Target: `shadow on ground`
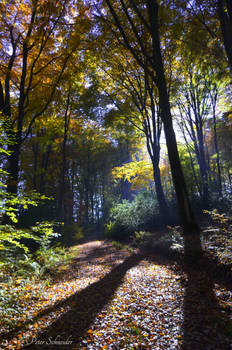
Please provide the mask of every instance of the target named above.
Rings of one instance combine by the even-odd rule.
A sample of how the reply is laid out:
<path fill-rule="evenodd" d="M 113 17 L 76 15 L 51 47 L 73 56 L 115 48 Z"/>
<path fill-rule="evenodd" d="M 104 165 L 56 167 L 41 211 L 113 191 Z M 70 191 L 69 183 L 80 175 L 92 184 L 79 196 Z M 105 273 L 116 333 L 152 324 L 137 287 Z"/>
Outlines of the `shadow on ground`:
<path fill-rule="evenodd" d="M 232 349 L 232 324 L 229 315 L 219 303 L 216 297 L 214 288 L 215 286 L 215 281 L 219 282 L 216 271 L 216 266 L 205 256 L 200 244 L 200 236 L 196 235 L 193 241 L 191 236 L 186 236 L 185 241 L 185 254 L 183 268 L 187 278 L 185 289 L 184 306 L 183 339 L 182 348 L 180 349 L 187 350 L 197 349 L 200 350 L 227 350 Z M 192 250 L 195 245 L 197 253 L 192 256 Z"/>
<path fill-rule="evenodd" d="M 218 277 L 218 274 L 213 272 L 217 268 L 216 264 L 203 254 L 200 244 L 200 238 L 196 236 L 195 243 L 198 247 L 197 259 L 195 256 L 191 258 L 192 243 L 187 237 L 185 244 L 185 251 L 184 258 L 178 254 L 174 254 L 167 250 L 149 252 L 145 251 L 137 254 L 133 254 L 115 267 L 106 275 L 100 280 L 43 312 L 39 316 L 41 317 L 54 311 L 61 307 L 68 306 L 71 308 L 40 335 L 38 336 L 37 341 L 45 342 L 45 344 L 37 345 L 33 343 L 23 347 L 29 350 L 56 349 L 72 349 L 75 344 L 78 349 L 78 343 L 91 326 L 96 317 L 111 300 L 119 286 L 123 283 L 123 279 L 127 271 L 136 265 L 145 258 L 156 264 L 165 265 L 171 268 L 178 265 L 179 272 L 182 277 L 182 281 L 185 288 L 185 295 L 183 305 L 182 344 L 178 349 L 185 350 L 227 350 L 232 349 L 232 324 L 228 314 L 230 310 L 226 310 L 219 304 L 214 291 L 215 282 L 219 283 L 225 279 Z M 88 253 L 85 258 L 88 262 L 94 261 L 96 256 L 103 257 L 107 257 L 107 250 L 99 248 Z M 47 343 L 56 339 L 72 341 L 72 345 L 61 346 L 46 344 Z M 230 286 L 230 283 L 225 282 L 224 285 Z"/>
<path fill-rule="evenodd" d="M 215 282 L 231 291 L 232 278 L 230 280 L 231 271 L 228 267 L 221 264 L 216 260 L 211 259 L 205 255 L 201 247 L 200 236 L 196 235 L 195 237 L 187 236 L 185 240 L 185 248 L 184 257 L 167 249 L 162 249 L 162 255 L 158 249 L 149 255 L 149 260 L 156 264 L 165 265 L 171 268 L 175 265 L 179 270 L 181 276 L 181 282 L 185 288 L 185 292 L 183 304 L 182 343 L 180 350 L 232 350 L 232 329 L 231 310 L 227 309 L 220 305 L 215 294 Z M 193 249 L 194 245 L 196 250 L 193 256 Z"/>
<path fill-rule="evenodd" d="M 59 350 L 63 349 L 72 348 L 80 339 L 90 327 L 98 313 L 100 313 L 104 306 L 108 304 L 113 297 L 118 287 L 120 286 L 127 271 L 138 264 L 144 257 L 142 254 L 133 254 L 122 263 L 113 268 L 110 273 L 97 282 L 92 284 L 83 290 L 55 306 L 57 307 L 55 308 L 67 305 L 71 305 L 71 310 L 64 314 L 47 329 L 39 338 L 39 342 L 49 342 L 49 338 L 54 340 L 58 337 L 59 339 L 72 341 L 72 345 L 63 346 L 59 345 Z M 29 349 L 48 349 L 48 345 L 41 345 L 31 344 L 31 345 L 23 347 Z M 49 349 L 57 349 L 57 345 L 50 345 Z M 46 312 L 53 312 L 52 308 Z"/>

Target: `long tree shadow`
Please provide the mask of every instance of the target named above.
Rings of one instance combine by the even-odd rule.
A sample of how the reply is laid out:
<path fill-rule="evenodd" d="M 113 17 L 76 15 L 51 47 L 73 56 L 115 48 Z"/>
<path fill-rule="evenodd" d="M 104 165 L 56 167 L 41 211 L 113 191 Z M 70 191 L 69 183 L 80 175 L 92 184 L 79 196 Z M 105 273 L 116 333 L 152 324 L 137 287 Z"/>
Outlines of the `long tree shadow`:
<path fill-rule="evenodd" d="M 124 261 L 123 263 L 119 264 L 114 268 L 108 274 L 98 281 L 90 285 L 86 288 L 56 305 L 55 307 L 46 310 L 46 314 L 55 311 L 57 308 L 65 306 L 71 306 L 70 310 L 64 314 L 56 321 L 43 333 L 35 340 L 31 339 L 31 344 L 25 344 L 24 348 L 31 349 L 49 349 L 57 349 L 57 344 L 51 345 L 52 341 L 65 341 L 72 342 L 72 344 L 63 345 L 59 345 L 59 350 L 64 349 L 71 348 L 79 342 L 81 338 L 89 328 L 95 319 L 98 313 L 100 313 L 104 306 L 108 304 L 113 297 L 116 291 L 122 282 L 125 275 L 128 270 L 135 266 L 144 258 L 144 254 L 133 254 Z"/>
<path fill-rule="evenodd" d="M 195 242 L 191 241 L 191 236 L 186 236 L 185 243 L 185 250 L 184 259 L 167 249 L 163 251 L 157 250 L 149 253 L 145 251 L 139 254 L 134 254 L 129 257 L 122 263 L 113 268 L 107 275 L 97 282 L 92 284 L 83 290 L 68 298 L 58 303 L 54 306 L 40 313 L 37 318 L 42 317 L 56 311 L 62 307 L 69 306 L 70 310 L 51 325 L 44 333 L 39 336 L 37 340 L 46 344 L 36 345 L 34 341 L 24 348 L 31 349 L 48 349 L 48 342 L 55 339 L 73 341 L 72 345 L 68 344 L 63 346 L 59 345 L 59 350 L 72 348 L 84 335 L 94 321 L 96 317 L 114 296 L 115 292 L 122 282 L 125 275 L 128 270 L 136 265 L 145 258 L 150 260 L 156 264 L 169 266 L 170 268 L 178 262 L 180 270 L 184 271 L 186 276 L 185 289 L 185 296 L 183 305 L 182 350 L 202 349 L 206 350 L 210 349 L 223 350 L 232 349 L 232 325 L 227 313 L 220 305 L 215 295 L 214 286 L 215 281 L 223 280 L 209 271 L 214 271 L 217 263 L 205 256 L 202 250 L 199 236 L 195 236 Z M 192 252 L 192 246 L 197 246 L 197 257 Z M 49 343 L 49 349 L 57 349 L 57 345 L 53 346 Z M 102 251 L 103 255 L 106 253 Z"/>
<path fill-rule="evenodd" d="M 125 259 L 125 252 L 121 252 L 116 249 L 112 246 L 106 245 L 101 245 L 97 247 L 95 245 L 82 254 L 84 255 L 73 260 L 72 265 L 71 263 L 73 272 L 65 275 L 65 281 L 73 280 L 75 278 L 80 278 L 84 276 L 88 276 L 89 271 L 83 271 L 83 265 L 97 265 L 95 266 L 103 265 L 107 265 L 110 269 L 114 268 L 118 264 L 120 260 Z M 70 303 L 72 299 L 73 295 L 68 299 L 64 299 L 44 309 L 43 309 L 34 316 L 33 319 L 28 319 L 13 328 L 9 331 L 1 332 L 0 337 L 0 343 L 10 339 L 18 332 L 26 329 L 28 325 L 53 312 Z M 58 272 L 57 271 L 54 279 L 54 283 L 64 277 L 64 271 Z M 95 273 L 94 268 L 91 275 L 92 278 Z M 96 277 L 99 273 L 96 269 Z"/>
<path fill-rule="evenodd" d="M 205 255 L 202 249 L 199 235 L 190 235 L 185 237 L 185 248 L 184 255 L 179 254 L 164 248 L 153 250 L 153 254 L 150 252 L 148 256 L 149 260 L 156 264 L 165 265 L 172 269 L 174 265 L 182 275 L 180 279 L 185 288 L 185 292 L 183 304 L 182 343 L 180 349 L 185 350 L 232 350 L 232 323 L 227 312 L 219 303 L 215 295 L 214 288 L 214 283 L 217 282 L 222 286 L 231 287 L 232 280 L 224 278 L 230 276 L 231 272 L 227 267 L 210 258 Z M 220 271 L 226 272 L 220 276 Z"/>
<path fill-rule="evenodd" d="M 225 311 L 220 305 L 215 295 L 214 288 L 214 275 L 209 273 L 209 259 L 205 256 L 201 246 L 200 235 L 196 234 L 197 235 L 185 235 L 185 247 L 183 268 L 187 276 L 187 280 L 185 288 L 184 307 L 183 336 L 183 340 L 181 349 L 185 350 L 200 349 L 205 350 L 209 349 L 226 350 L 232 349 L 232 323 Z"/>

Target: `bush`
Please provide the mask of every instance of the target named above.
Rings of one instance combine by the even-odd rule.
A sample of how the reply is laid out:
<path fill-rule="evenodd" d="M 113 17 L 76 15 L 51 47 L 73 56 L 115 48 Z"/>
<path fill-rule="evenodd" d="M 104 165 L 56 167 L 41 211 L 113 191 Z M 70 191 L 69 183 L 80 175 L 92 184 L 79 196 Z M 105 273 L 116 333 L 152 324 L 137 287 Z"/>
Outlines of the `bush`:
<path fill-rule="evenodd" d="M 128 239 L 135 231 L 148 230 L 154 227 L 155 223 L 158 223 L 159 219 L 157 202 L 155 198 L 153 193 L 149 191 L 144 191 L 135 196 L 132 202 L 125 200 L 121 203 L 117 203 L 111 208 L 108 223 L 106 224 L 106 228 L 105 233 L 106 237 L 110 237 L 121 240 Z"/>

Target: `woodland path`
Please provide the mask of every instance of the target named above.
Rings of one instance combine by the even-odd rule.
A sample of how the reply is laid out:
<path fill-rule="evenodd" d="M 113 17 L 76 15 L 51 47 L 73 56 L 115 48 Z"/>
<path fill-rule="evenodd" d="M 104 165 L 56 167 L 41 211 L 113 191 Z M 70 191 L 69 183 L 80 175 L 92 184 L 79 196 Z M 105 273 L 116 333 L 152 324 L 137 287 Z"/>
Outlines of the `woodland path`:
<path fill-rule="evenodd" d="M 74 260 L 65 274 L 60 276 L 57 281 L 43 297 L 44 303 L 34 323 L 29 326 L 27 332 L 19 331 L 5 349 L 33 349 L 37 350 L 52 349 L 87 349 L 91 350 L 110 349 L 115 350 L 129 349 L 208 350 L 212 349 L 221 350 L 232 349 L 232 340 L 228 314 L 223 305 L 232 296 L 230 290 L 224 286 L 219 288 L 208 276 L 203 267 L 181 265 L 172 258 L 137 251 L 133 253 L 115 248 L 109 242 L 95 240 L 78 246 L 79 252 L 78 257 Z M 46 304 L 46 300 L 51 300 L 51 295 L 54 299 L 53 305 Z"/>

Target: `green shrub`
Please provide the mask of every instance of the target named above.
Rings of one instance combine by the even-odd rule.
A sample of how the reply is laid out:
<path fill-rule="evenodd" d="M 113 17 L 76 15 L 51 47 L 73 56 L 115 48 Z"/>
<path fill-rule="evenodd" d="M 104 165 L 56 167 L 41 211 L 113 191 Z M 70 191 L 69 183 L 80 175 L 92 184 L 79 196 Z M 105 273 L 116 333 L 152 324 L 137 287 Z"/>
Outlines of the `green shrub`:
<path fill-rule="evenodd" d="M 153 193 L 149 191 L 144 191 L 135 196 L 132 202 L 125 200 L 121 203 L 117 203 L 112 207 L 110 211 L 109 220 L 105 227 L 105 233 L 106 237 L 110 237 L 121 240 L 129 238 L 135 231 L 148 230 L 154 226 L 155 221 L 159 222 L 158 221 L 158 212 L 157 203 Z"/>

